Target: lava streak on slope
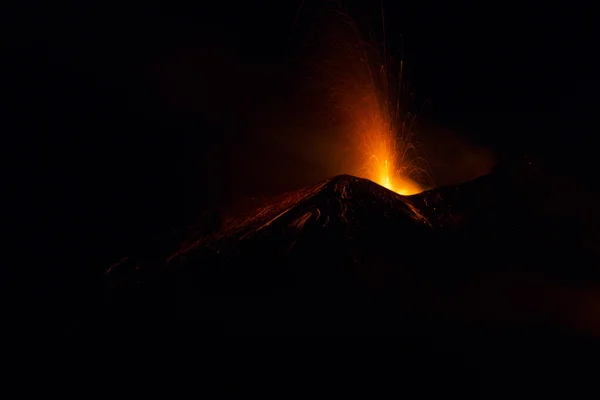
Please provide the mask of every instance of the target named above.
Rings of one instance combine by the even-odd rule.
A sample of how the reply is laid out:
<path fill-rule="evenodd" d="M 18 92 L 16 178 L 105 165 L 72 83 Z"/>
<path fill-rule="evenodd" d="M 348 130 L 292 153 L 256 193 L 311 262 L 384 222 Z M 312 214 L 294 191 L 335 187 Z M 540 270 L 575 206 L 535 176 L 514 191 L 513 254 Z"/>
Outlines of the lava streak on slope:
<path fill-rule="evenodd" d="M 429 222 L 405 197 L 385 189 L 371 181 L 347 175 L 341 175 L 307 188 L 285 194 L 270 200 L 264 205 L 248 213 L 227 217 L 219 230 L 210 235 L 203 235 L 187 241 L 166 262 L 170 262 L 197 249 L 208 248 L 215 249 L 235 243 L 245 242 L 275 235 L 279 237 L 296 237 L 299 232 L 309 230 L 325 230 L 336 226 L 343 228 L 345 238 L 365 233 L 366 226 L 372 221 L 386 220 L 391 224 L 392 220 L 400 218 L 412 224 L 430 226 Z M 293 247 L 291 242 L 285 244 L 286 249 Z M 372 214 L 369 220 L 364 218 L 366 213 Z"/>

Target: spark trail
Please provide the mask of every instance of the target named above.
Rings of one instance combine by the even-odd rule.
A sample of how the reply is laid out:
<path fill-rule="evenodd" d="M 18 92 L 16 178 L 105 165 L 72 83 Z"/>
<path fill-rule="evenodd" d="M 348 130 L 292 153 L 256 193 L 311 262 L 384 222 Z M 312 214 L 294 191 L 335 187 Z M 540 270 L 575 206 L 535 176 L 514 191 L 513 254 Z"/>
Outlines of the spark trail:
<path fill-rule="evenodd" d="M 417 152 L 415 137 L 415 113 L 411 112 L 412 96 L 407 85 L 403 80 L 403 61 L 388 56 L 385 33 L 383 46 L 379 45 L 373 34 L 368 41 L 364 39 L 357 24 L 346 13 L 338 12 L 326 38 L 328 48 L 328 58 L 321 68 L 325 73 L 329 82 L 329 99 L 335 111 L 345 123 L 352 154 L 354 169 L 351 173 L 371 180 L 402 195 L 410 195 L 418 193 L 432 186 L 426 162 Z M 385 25 L 382 11 L 382 27 L 385 32 Z"/>

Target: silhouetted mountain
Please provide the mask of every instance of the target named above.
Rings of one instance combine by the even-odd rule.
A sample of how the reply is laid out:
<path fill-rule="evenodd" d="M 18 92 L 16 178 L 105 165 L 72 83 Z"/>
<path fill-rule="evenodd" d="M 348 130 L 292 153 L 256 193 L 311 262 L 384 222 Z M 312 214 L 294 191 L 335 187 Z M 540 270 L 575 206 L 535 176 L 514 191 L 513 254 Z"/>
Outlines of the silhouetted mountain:
<path fill-rule="evenodd" d="M 202 321 L 212 332 L 265 333 L 338 333 L 353 334 L 406 332 L 406 318 L 389 318 L 438 307 L 424 294 L 464 292 L 478 302 L 477 287 L 498 280 L 504 282 L 506 276 L 536 274 L 542 279 L 596 279 L 599 273 L 586 262 L 597 248 L 592 240 L 594 224 L 571 213 L 564 215 L 554 210 L 556 205 L 542 169 L 527 159 L 509 166 L 501 166 L 488 175 L 458 186 L 438 188 L 407 197 L 396 194 L 368 180 L 344 175 L 255 204 L 242 205 L 228 214 L 206 213 L 177 250 L 165 257 L 127 259 L 110 268 L 106 275 L 110 287 L 110 304 L 118 304 L 117 310 L 130 316 L 156 318 L 162 311 L 165 316 Z M 499 313 L 511 320 L 511 313 L 505 307 Z M 457 309 L 449 311 L 451 317 L 463 311 Z M 566 323 L 559 318 L 551 323 Z M 467 310 L 470 305 L 456 305 Z M 508 291 L 513 283 L 506 281 Z"/>
<path fill-rule="evenodd" d="M 348 349 L 353 355 L 372 350 L 376 342 L 391 359 L 403 363 L 395 369 L 399 378 L 386 381 L 385 392 L 398 390 L 394 382 L 402 382 L 402 392 L 433 398 L 452 391 L 469 398 L 499 398 L 518 389 L 535 393 L 565 390 L 572 394 L 573 382 L 581 389 L 589 379 L 584 369 L 572 367 L 596 350 L 600 329 L 600 295 L 595 257 L 598 249 L 593 198 L 576 192 L 576 197 L 562 191 L 575 191 L 535 162 L 524 158 L 510 165 L 501 165 L 488 175 L 460 185 L 433 189 L 415 196 L 403 197 L 367 180 L 344 175 L 270 199 L 249 199 L 226 213 L 206 212 L 176 250 L 160 255 L 156 249 L 148 249 L 149 256 L 123 259 L 107 270 L 107 306 L 100 331 L 121 341 L 152 337 L 153 343 L 177 343 L 185 348 L 215 346 L 215 358 L 238 351 L 216 339 L 234 335 L 351 335 Z M 275 341 L 253 358 L 296 347 L 297 343 Z M 393 339 L 361 339 L 357 336 L 393 336 Z M 252 383 L 255 376 L 246 369 L 242 374 Z"/>

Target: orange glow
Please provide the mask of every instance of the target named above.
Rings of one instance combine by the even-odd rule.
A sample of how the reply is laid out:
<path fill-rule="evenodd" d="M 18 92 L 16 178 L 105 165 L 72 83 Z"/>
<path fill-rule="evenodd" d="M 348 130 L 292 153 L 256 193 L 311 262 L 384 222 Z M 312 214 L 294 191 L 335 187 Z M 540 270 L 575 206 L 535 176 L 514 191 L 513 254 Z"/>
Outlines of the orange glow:
<path fill-rule="evenodd" d="M 407 196 L 420 193 L 424 190 L 422 187 L 410 180 L 410 178 L 404 177 L 399 175 L 394 179 L 394 183 L 392 186 L 392 181 L 389 164 L 387 158 L 384 162 L 384 165 L 379 174 L 379 178 L 377 179 L 369 178 L 373 181 L 388 189 L 393 191 L 399 194 Z M 376 164 L 374 168 L 379 168 Z M 372 156 L 375 158 L 377 156 Z"/>
<path fill-rule="evenodd" d="M 418 155 L 414 140 L 415 128 L 415 114 L 408 109 L 413 101 L 407 85 L 402 79 L 403 63 L 387 57 L 386 49 L 380 50 L 381 46 L 363 41 L 353 21 L 346 15 L 340 15 L 342 22 L 329 38 L 331 47 L 328 55 L 330 59 L 325 64 L 324 70 L 332 81 L 330 95 L 335 110 L 339 112 L 349 137 L 352 174 L 369 179 L 401 195 L 410 195 L 419 193 L 431 187 L 431 181 L 424 159 Z"/>

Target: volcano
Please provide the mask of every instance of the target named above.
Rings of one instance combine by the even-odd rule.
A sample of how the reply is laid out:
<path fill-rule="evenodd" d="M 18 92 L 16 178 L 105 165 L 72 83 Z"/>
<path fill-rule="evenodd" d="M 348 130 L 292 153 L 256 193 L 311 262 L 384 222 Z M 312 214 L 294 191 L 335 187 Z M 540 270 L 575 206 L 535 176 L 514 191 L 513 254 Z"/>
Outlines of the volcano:
<path fill-rule="evenodd" d="M 502 166 L 485 176 L 457 186 L 437 188 L 412 196 L 402 196 L 366 179 L 343 175 L 257 203 L 244 204 L 224 215 L 207 214 L 190 231 L 186 240 L 166 256 L 128 258 L 114 265 L 107 271 L 109 314 L 128 321 L 167 318 L 195 322 L 204 333 L 269 334 L 406 334 L 421 329 L 439 318 L 462 319 L 462 323 L 513 323 L 534 317 L 543 323 L 568 324 L 593 332 L 600 326 L 594 316 L 582 322 L 580 304 L 574 300 L 566 307 L 559 301 L 566 291 L 559 288 L 548 289 L 548 280 L 595 280 L 597 272 L 585 262 L 596 247 L 585 244 L 595 226 L 588 216 L 583 220 L 557 213 L 546 186 L 528 160 L 508 167 Z M 550 303 L 563 311 L 554 315 L 543 311 Z M 532 285 L 531 274 L 538 276 Z M 493 313 L 482 311 L 492 306 Z"/>
<path fill-rule="evenodd" d="M 106 270 L 106 312 L 99 331 L 126 344 L 150 337 L 153 344 L 183 345 L 182 352 L 200 346 L 203 355 L 214 346 L 214 359 L 250 351 L 253 359 L 297 348 L 299 341 L 271 340 L 268 346 L 252 350 L 231 346 L 230 336 L 353 336 L 349 341 L 341 340 L 312 348 L 317 360 L 333 346 L 340 346 L 343 358 L 375 351 L 400 364 L 382 388 L 396 393 L 398 378 L 402 389 L 435 399 L 450 390 L 481 399 L 478 386 L 497 394 L 500 387 L 507 393 L 522 389 L 520 377 L 527 377 L 529 389 L 536 391 L 542 386 L 553 392 L 547 382 L 578 382 L 584 374 L 571 368 L 581 360 L 576 356 L 557 363 L 558 350 L 578 348 L 585 355 L 595 348 L 600 332 L 599 274 L 593 261 L 598 248 L 594 228 L 597 224 L 593 198 L 583 214 L 569 202 L 574 201 L 582 207 L 587 203 L 581 193 L 575 200 L 562 194 L 566 186 L 527 159 L 508 165 L 501 165 L 487 175 L 459 185 L 434 189 L 411 196 L 401 196 L 371 181 L 347 175 L 337 176 L 309 187 L 264 200 L 250 200 L 224 214 L 205 213 L 183 241 L 163 255 L 151 245 L 137 256 L 124 259 Z M 249 367 L 240 372 L 249 386 L 256 383 Z M 289 388 L 296 384 L 280 383 Z"/>

